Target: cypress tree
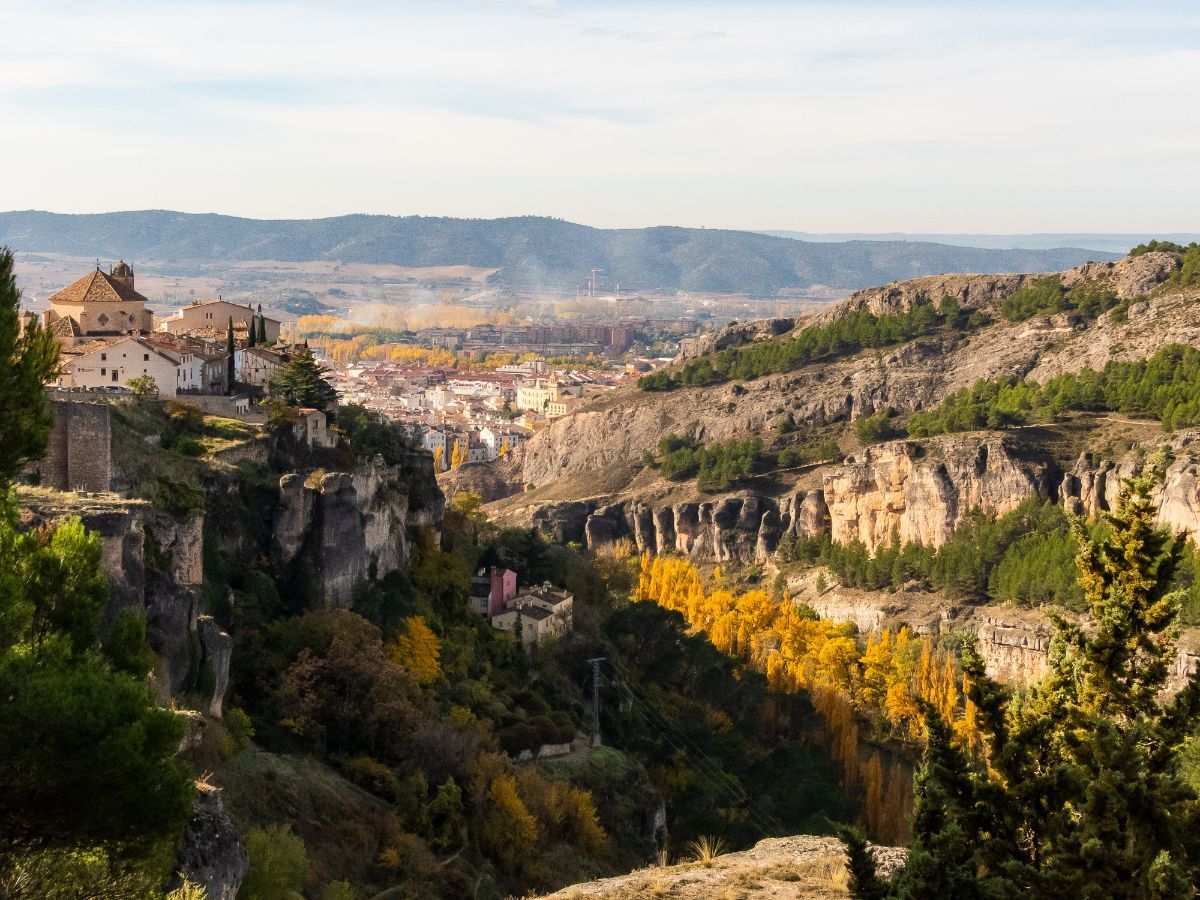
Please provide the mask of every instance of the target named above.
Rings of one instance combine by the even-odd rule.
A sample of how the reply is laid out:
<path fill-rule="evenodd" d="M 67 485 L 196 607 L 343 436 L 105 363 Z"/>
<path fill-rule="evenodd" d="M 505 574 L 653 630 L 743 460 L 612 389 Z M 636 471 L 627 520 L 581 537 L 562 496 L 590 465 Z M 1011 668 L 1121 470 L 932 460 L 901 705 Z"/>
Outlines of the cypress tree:
<path fill-rule="evenodd" d="M 256 346 L 257 324 L 257 317 L 252 315 L 248 330 L 247 346 L 252 347 Z"/>
<path fill-rule="evenodd" d="M 45 452 L 54 419 L 44 393 L 44 386 L 58 376 L 59 346 L 51 333 L 32 318 L 21 328 L 20 293 L 16 285 L 13 254 L 8 248 L 0 248 L 0 417 L 4 422 L 3 437 L 0 441 L 0 488 L 6 486 L 21 470 L 26 461 L 41 457 Z"/>
<path fill-rule="evenodd" d="M 235 353 L 235 347 L 232 316 L 230 316 L 228 322 L 226 345 L 227 361 L 227 394 L 231 395 L 234 391 L 236 380 Z"/>
<path fill-rule="evenodd" d="M 267 339 L 265 325 L 265 319 L 262 313 L 261 304 L 258 305 L 257 327 L 257 333 L 256 342 L 260 345 L 266 345 Z"/>

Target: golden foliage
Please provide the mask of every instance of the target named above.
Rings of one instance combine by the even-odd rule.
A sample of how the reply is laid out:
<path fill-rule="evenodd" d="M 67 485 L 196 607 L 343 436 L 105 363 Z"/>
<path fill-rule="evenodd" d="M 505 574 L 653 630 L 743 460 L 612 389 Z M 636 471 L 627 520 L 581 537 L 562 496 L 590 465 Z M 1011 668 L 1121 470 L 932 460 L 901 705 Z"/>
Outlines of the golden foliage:
<path fill-rule="evenodd" d="M 435 681 L 442 675 L 439 660 L 441 645 L 440 639 L 429 627 L 423 616 L 418 615 L 405 618 L 403 629 L 386 648 L 390 658 L 413 674 L 419 683 L 425 685 Z"/>
<path fill-rule="evenodd" d="M 863 793 L 868 827 L 875 832 L 899 818 L 905 793 L 905 772 L 895 768 L 887 775 L 879 759 L 863 760 L 858 733 L 861 722 L 875 732 L 915 741 L 925 737 L 921 702 L 930 704 L 953 728 L 959 742 L 971 752 L 982 752 L 977 709 L 965 698 L 966 684 L 961 689 L 953 655 L 937 648 L 929 637 L 913 638 L 904 627 L 895 632 L 885 628 L 860 648 L 849 625 L 801 616 L 793 603 L 753 590 L 739 596 L 728 590 L 719 569 L 714 572 L 711 589 L 707 589 L 694 565 L 685 559 L 643 554 L 634 600 L 652 601 L 680 613 L 721 651 L 740 657 L 766 676 L 769 688 L 782 692 L 807 691 L 828 727 L 831 756 L 841 764 L 846 789 Z"/>

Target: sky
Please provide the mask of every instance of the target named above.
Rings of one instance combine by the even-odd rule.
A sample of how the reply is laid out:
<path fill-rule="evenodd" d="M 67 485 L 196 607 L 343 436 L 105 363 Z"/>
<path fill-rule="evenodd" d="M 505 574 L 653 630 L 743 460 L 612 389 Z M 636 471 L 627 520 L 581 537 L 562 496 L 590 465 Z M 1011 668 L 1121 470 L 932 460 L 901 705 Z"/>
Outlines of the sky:
<path fill-rule="evenodd" d="M 1151 8 L 1104 2 L 721 2 L 526 0 L 290 2 L 6 1 L 0 55 L 0 208 L 83 212 L 159 208 L 270 218 L 311 218 L 359 212 L 477 217 L 543 214 L 608 228 L 656 225 L 875 232 L 1200 231 L 1200 119 L 1188 110 L 1200 73 L 1200 5 L 1160 1 Z"/>

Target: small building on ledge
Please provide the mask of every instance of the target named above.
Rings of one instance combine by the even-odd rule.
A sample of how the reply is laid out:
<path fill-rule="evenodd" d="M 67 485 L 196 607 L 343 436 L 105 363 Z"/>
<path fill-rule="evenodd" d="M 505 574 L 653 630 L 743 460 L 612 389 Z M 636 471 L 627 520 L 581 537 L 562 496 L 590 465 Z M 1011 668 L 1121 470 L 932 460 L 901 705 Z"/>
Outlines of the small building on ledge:
<path fill-rule="evenodd" d="M 292 423 L 292 434 L 295 439 L 310 448 L 331 448 L 337 446 L 337 435 L 328 427 L 326 415 L 323 411 L 311 408 L 297 408 L 293 410 Z"/>
<path fill-rule="evenodd" d="M 563 590 L 553 587 L 548 581 L 541 585 L 527 589 L 517 594 L 511 601 L 505 611 L 492 617 L 491 624 L 498 629 L 519 632 L 523 644 L 528 647 L 538 644 L 543 637 L 567 634 L 573 628 L 573 595 Z"/>

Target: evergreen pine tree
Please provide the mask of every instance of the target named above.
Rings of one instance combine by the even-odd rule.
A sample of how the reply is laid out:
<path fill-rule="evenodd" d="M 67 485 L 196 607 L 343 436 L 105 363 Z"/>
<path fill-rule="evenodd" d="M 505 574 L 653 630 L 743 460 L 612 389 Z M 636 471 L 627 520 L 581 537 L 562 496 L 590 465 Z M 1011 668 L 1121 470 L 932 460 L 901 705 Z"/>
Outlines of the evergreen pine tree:
<path fill-rule="evenodd" d="M 1028 691 L 1009 691 L 988 677 L 978 649 L 967 647 L 962 663 L 988 755 L 985 769 L 948 743 L 949 730 L 938 716 L 927 716 L 929 743 L 918 780 L 913 839 L 908 866 L 890 887 L 896 897 L 1064 897 L 1145 899 L 1188 895 L 1200 872 L 1200 802 L 1179 774 L 1179 751 L 1200 713 L 1200 675 L 1194 675 L 1172 699 L 1164 701 L 1168 671 L 1176 651 L 1180 597 L 1168 590 L 1182 543 L 1156 528 L 1151 479 L 1144 477 L 1130 481 L 1105 529 L 1093 537 L 1076 522 L 1075 532 L 1081 548 L 1077 561 L 1090 619 L 1088 628 L 1060 620 L 1047 675 Z"/>
<path fill-rule="evenodd" d="M 275 372 L 270 381 L 271 394 L 291 406 L 326 410 L 336 401 L 337 393 L 324 377 L 325 370 L 316 360 L 311 350 L 305 345 L 303 349 L 293 355 L 285 366 Z"/>
<path fill-rule="evenodd" d="M 265 325 L 265 319 L 262 313 L 261 303 L 258 306 L 256 343 L 259 345 L 266 345 L 267 340 Z"/>
<path fill-rule="evenodd" d="M 20 293 L 16 284 L 13 255 L 7 248 L 0 248 L 0 416 L 4 420 L 3 437 L 0 441 L 0 487 L 7 485 L 21 470 L 26 461 L 39 457 L 45 452 L 53 420 L 52 412 L 44 394 L 44 386 L 58 375 L 59 347 L 52 334 L 31 317 L 21 328 Z"/>
<path fill-rule="evenodd" d="M 247 347 L 252 347 L 256 346 L 257 326 L 257 316 L 252 316 L 248 329 Z"/>

